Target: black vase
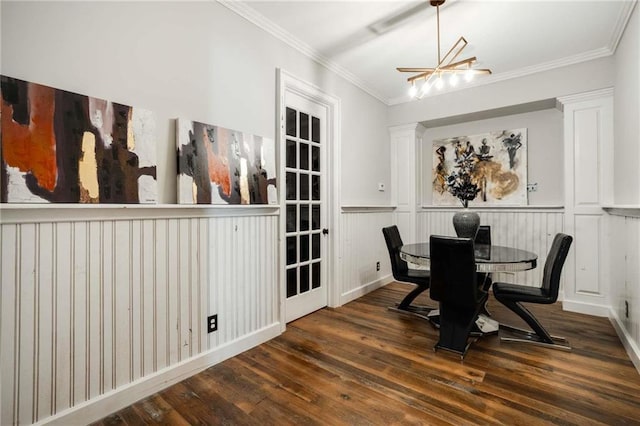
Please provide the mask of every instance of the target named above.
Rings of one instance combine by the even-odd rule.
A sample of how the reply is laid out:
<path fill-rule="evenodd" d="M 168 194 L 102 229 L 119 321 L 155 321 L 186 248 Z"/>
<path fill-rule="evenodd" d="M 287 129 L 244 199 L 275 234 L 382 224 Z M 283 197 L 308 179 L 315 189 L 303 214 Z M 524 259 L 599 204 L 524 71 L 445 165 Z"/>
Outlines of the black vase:
<path fill-rule="evenodd" d="M 475 239 L 476 234 L 480 224 L 480 219 L 479 214 L 470 210 L 466 208 L 461 211 L 455 213 L 453 217 L 453 225 L 457 236 L 463 238 L 468 238 Z"/>

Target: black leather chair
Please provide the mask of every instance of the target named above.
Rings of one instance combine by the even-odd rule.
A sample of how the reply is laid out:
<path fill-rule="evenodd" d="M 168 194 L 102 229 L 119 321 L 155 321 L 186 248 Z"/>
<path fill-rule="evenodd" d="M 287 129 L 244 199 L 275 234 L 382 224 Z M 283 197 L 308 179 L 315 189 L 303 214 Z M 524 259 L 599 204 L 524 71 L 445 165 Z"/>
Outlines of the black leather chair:
<path fill-rule="evenodd" d="M 430 291 L 431 299 L 438 301 L 440 314 L 439 340 L 435 347 L 452 351 L 464 357 L 469 347 L 468 341 L 476 319 L 488 295 L 477 282 L 477 275 L 473 240 L 469 238 L 460 238 L 431 235 L 430 241 L 431 282 Z"/>
<path fill-rule="evenodd" d="M 389 309 L 398 311 L 411 313 L 421 317 L 425 318 L 431 309 L 430 307 L 412 305 L 412 303 L 417 296 L 428 289 L 430 284 L 430 272 L 427 270 L 410 269 L 405 261 L 400 256 L 400 252 L 403 242 L 397 226 L 393 225 L 382 229 L 389 254 L 393 276 L 396 281 L 412 283 L 416 285 L 416 288 L 406 295 L 402 301 L 395 307 L 390 307 Z"/>
<path fill-rule="evenodd" d="M 501 332 L 501 341 L 515 341 L 532 343 L 557 349 L 570 350 L 571 348 L 567 340 L 557 336 L 551 336 L 530 311 L 525 308 L 521 303 L 553 304 L 557 301 L 559 290 L 562 269 L 573 239 L 570 235 L 559 233 L 555 237 L 545 262 L 541 288 L 498 282 L 493 283 L 493 292 L 496 299 L 517 314 L 530 326 L 534 333 L 508 326 L 500 325 L 501 330 L 507 331 L 510 335 L 505 337 Z"/>
<path fill-rule="evenodd" d="M 474 240 L 475 244 L 482 244 L 491 245 L 491 227 L 488 225 L 480 225 L 476 234 L 476 236 Z"/>

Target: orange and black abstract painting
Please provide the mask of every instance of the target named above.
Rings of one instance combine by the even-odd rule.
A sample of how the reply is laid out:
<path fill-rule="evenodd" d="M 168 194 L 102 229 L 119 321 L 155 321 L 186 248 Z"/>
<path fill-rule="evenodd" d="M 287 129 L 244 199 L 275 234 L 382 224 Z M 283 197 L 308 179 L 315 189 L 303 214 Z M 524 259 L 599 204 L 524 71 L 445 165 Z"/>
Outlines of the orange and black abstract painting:
<path fill-rule="evenodd" d="M 274 140 L 222 127 L 178 118 L 176 126 L 178 155 L 178 204 L 277 204 L 275 157 L 275 145 Z"/>
<path fill-rule="evenodd" d="M 155 148 L 155 120 L 151 112 L 1 75 L 1 118 L 0 141 L 1 170 L 0 181 L 0 200 L 5 203 L 155 203 L 157 199 Z"/>

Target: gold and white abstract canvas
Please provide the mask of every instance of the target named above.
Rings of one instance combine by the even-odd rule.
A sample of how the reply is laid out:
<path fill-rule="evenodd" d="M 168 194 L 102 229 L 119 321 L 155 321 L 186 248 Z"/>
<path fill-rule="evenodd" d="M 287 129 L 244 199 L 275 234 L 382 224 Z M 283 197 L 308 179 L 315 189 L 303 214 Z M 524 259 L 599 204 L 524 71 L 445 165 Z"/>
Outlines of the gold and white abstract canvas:
<path fill-rule="evenodd" d="M 477 185 L 479 190 L 475 198 L 468 205 L 527 205 L 527 128 L 518 129 L 502 130 L 482 134 L 463 136 L 434 140 L 432 148 L 433 155 L 432 200 L 432 205 L 460 205 L 460 201 L 449 192 L 447 184 L 447 178 L 456 170 L 456 160 L 464 156 L 469 157 L 473 160 L 472 182 Z"/>

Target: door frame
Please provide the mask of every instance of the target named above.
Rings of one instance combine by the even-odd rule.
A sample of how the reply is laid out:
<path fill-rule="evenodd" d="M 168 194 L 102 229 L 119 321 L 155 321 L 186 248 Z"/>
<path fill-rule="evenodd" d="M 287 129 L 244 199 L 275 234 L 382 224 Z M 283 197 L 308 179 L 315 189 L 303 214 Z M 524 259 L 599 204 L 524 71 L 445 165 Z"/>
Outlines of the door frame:
<path fill-rule="evenodd" d="M 285 236 L 286 228 L 286 196 L 284 187 L 285 177 L 285 163 L 284 159 L 286 135 L 285 120 L 285 93 L 290 92 L 319 104 L 327 108 L 327 119 L 326 155 L 329 165 L 323 165 L 326 178 L 327 192 L 326 207 L 328 223 L 321 226 L 330 230 L 326 240 L 327 266 L 327 299 L 329 307 L 337 307 L 340 303 L 339 245 L 340 225 L 340 176 L 341 166 L 340 162 L 341 144 L 341 100 L 336 97 L 280 68 L 277 68 L 277 94 L 278 98 L 276 108 L 277 123 L 278 185 L 280 202 L 278 274 L 279 290 L 279 315 L 282 332 L 286 327 L 286 314 L 285 310 L 286 294 L 286 240 Z"/>

